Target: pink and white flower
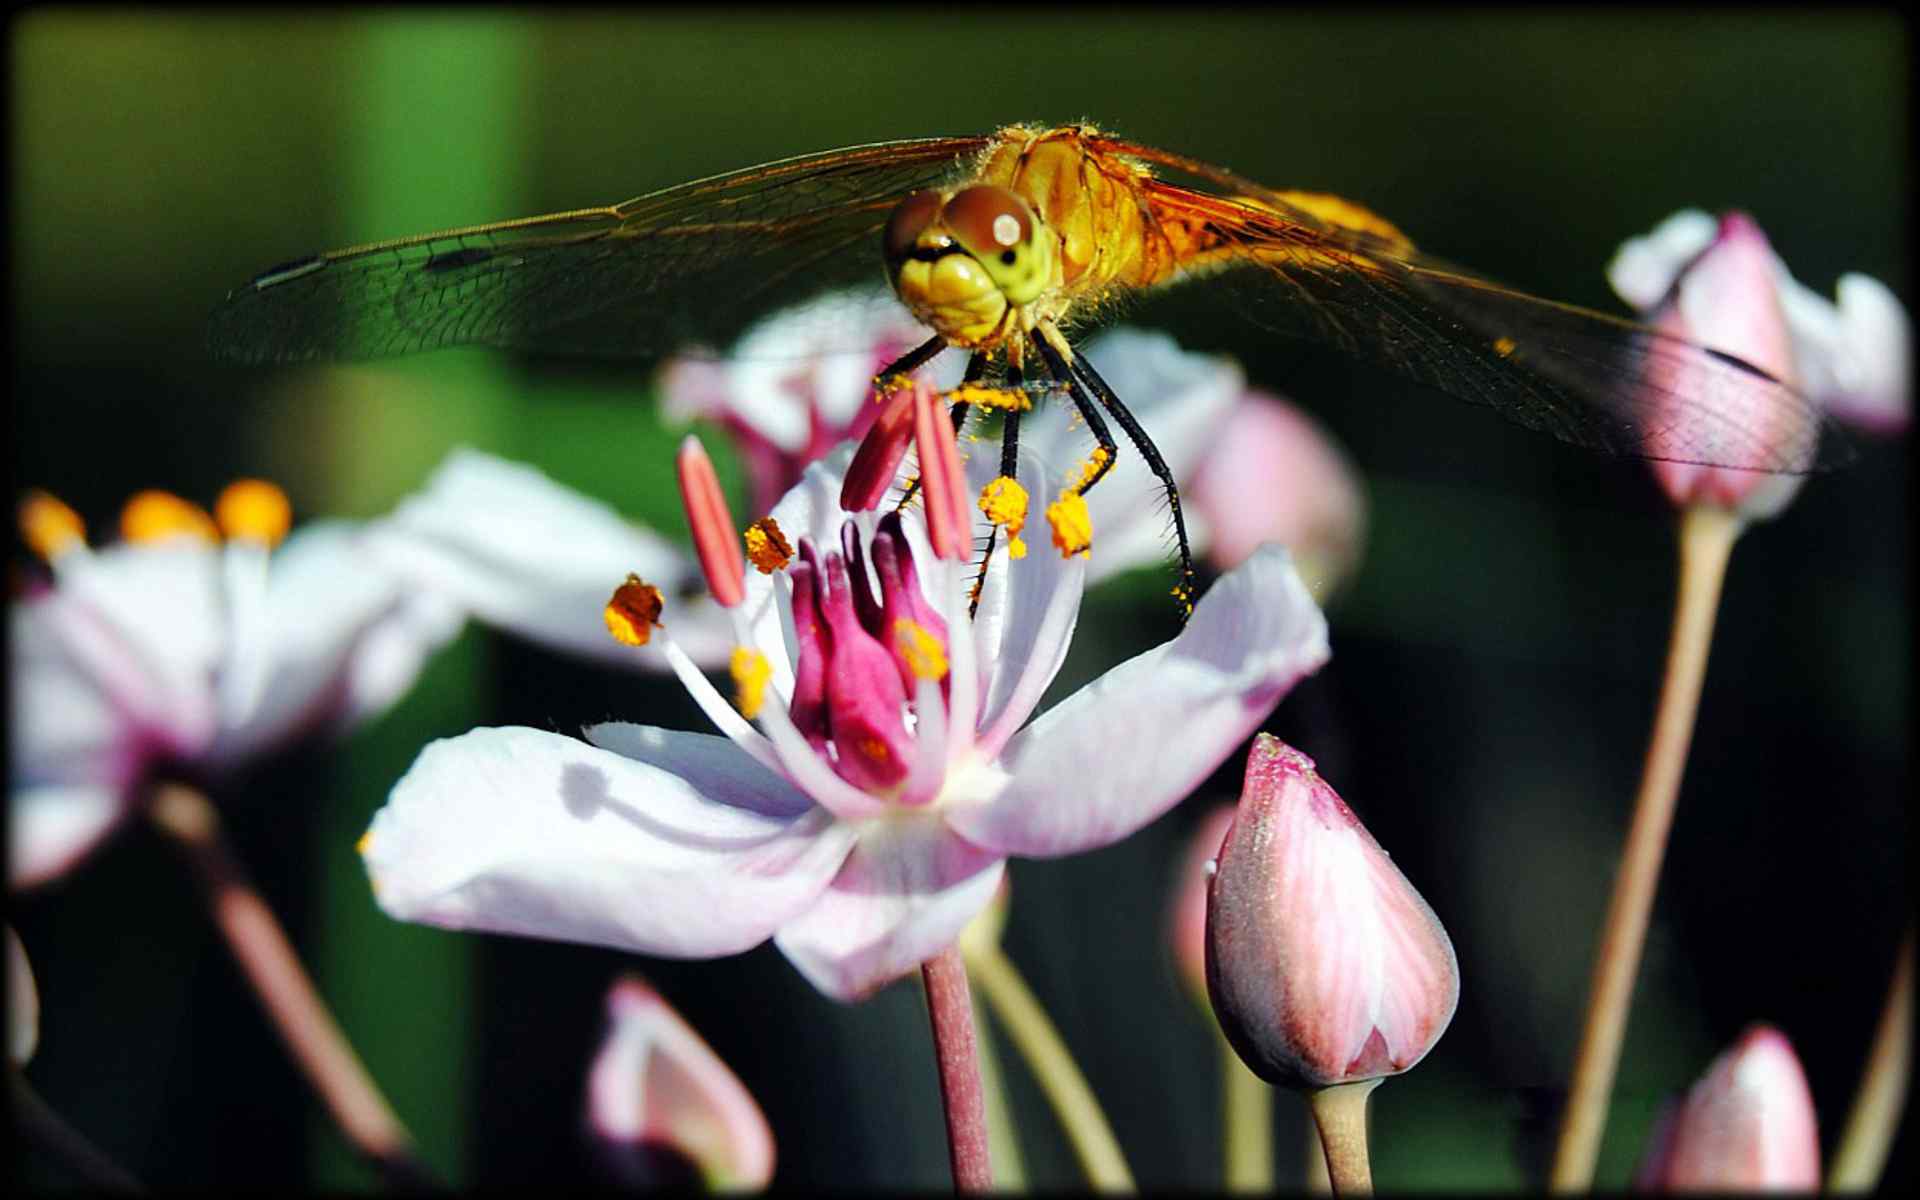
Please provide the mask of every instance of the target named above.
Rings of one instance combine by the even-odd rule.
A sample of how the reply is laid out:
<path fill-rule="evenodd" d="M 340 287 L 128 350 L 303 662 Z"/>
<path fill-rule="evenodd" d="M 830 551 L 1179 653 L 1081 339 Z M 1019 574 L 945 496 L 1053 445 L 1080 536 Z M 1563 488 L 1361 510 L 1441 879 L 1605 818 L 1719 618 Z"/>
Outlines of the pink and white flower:
<path fill-rule="evenodd" d="M 1873 278 L 1853 272 L 1842 276 L 1830 302 L 1795 280 L 1751 217 L 1735 211 L 1718 218 L 1691 208 L 1674 214 L 1647 235 L 1625 241 L 1606 270 L 1614 290 L 1662 330 L 1742 359 L 1793 385 L 1836 418 L 1869 432 L 1892 435 L 1907 428 L 1911 406 L 1911 330 L 1907 312 L 1890 290 Z M 1710 503 L 1759 519 L 1776 514 L 1797 492 L 1802 476 L 1655 461 L 1655 475 L 1676 503 Z M 1798 430 L 1782 426 L 1781 436 L 1798 436 Z"/>
<path fill-rule="evenodd" d="M 591 1064 L 587 1087 L 587 1116 L 590 1129 L 603 1146 L 616 1152 L 664 1147 L 687 1158 L 699 1171 L 709 1190 L 762 1190 L 771 1182 L 775 1160 L 774 1138 L 760 1107 L 732 1070 L 664 999 L 635 974 L 618 978 L 607 994 L 608 1030 Z"/>
<path fill-rule="evenodd" d="M 772 514 L 802 551 L 790 567 L 745 575 L 706 456 L 690 438 L 680 463 L 709 585 L 734 623 L 740 710 L 726 702 L 675 641 L 671 607 L 646 653 L 662 653 L 724 737 L 609 722 L 585 730 L 585 740 L 524 728 L 480 729 L 427 747 L 376 816 L 362 847 L 379 904 L 398 919 L 599 944 L 673 958 L 736 954 L 770 938 L 827 995 L 858 999 L 945 948 L 994 895 L 1008 855 L 1052 858 L 1120 840 L 1169 808 L 1230 753 L 1299 678 L 1327 659 L 1326 626 L 1282 548 L 1266 546 L 1213 586 L 1178 637 L 1122 664 L 1029 724 L 1028 718 L 1066 655 L 1086 574 L 1085 560 L 1035 552 L 1009 570 L 1003 545 L 988 568 L 975 619 L 968 619 L 971 549 L 987 530 L 963 488 L 984 485 L 996 466 L 977 455 L 965 484 L 946 420 L 923 387 L 915 409 L 926 502 L 903 517 L 843 512 L 838 502 L 850 449 L 809 468 Z M 727 536 L 702 534 L 725 521 Z"/>
<path fill-rule="evenodd" d="M 123 515 L 124 540 L 99 550 L 88 548 L 72 510 L 40 493 L 23 504 L 22 525 L 52 567 L 51 579 L 34 585 L 10 610 L 10 887 L 34 886 L 69 870 L 140 806 L 157 771 L 216 777 L 298 736 L 341 729 L 384 710 L 409 687 L 425 657 L 458 629 L 458 615 L 437 597 L 402 585 L 364 554 L 361 527 L 337 521 L 307 525 L 274 550 L 287 528 L 285 498 L 269 485 L 243 480 L 222 497 L 219 522 L 194 505 L 161 492 L 141 493 Z"/>

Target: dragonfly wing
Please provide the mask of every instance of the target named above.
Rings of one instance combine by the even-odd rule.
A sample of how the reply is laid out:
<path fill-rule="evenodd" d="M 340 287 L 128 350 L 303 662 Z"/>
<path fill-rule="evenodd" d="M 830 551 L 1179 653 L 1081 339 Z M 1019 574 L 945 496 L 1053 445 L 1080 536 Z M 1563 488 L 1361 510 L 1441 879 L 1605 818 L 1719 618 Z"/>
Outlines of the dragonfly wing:
<path fill-rule="evenodd" d="M 1385 221 L 1335 198 L 1275 191 L 1205 163 L 1137 144 L 1111 141 L 1108 148 L 1186 175 L 1227 196 L 1156 180 L 1145 185 L 1155 210 L 1199 221 L 1218 241 L 1187 274 L 1220 274 L 1210 285 L 1253 321 L 1281 333 L 1317 341 L 1406 376 L 1567 443 L 1609 454 L 1775 472 L 1803 472 L 1839 465 L 1852 457 L 1851 447 L 1817 403 L 1790 385 L 1735 357 L 1627 320 L 1521 293 L 1422 254 Z"/>
<path fill-rule="evenodd" d="M 824 290 L 885 279 L 878 251 L 880 230 L 893 206 L 908 192 L 941 183 L 987 140 L 971 137 L 900 141 L 808 155 L 680 185 L 619 204 L 377 243 L 314 256 L 267 272 L 230 294 L 213 316 L 209 346 L 220 357 L 243 362 L 276 363 L 371 358 L 465 344 L 602 356 L 647 355 L 679 350 L 689 342 L 725 346 L 756 317 Z M 817 350 L 831 350 L 833 330 L 823 327 Z"/>

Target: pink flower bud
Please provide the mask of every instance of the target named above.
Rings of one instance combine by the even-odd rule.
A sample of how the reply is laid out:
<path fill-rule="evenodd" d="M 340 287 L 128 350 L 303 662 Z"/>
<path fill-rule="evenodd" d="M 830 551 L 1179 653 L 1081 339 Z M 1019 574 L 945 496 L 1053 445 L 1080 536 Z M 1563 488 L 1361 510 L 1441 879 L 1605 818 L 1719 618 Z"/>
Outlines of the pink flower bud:
<path fill-rule="evenodd" d="M 710 1188 L 729 1190 L 758 1190 L 768 1185 L 774 1169 L 774 1143 L 763 1113 L 742 1083 L 690 1026 L 658 994 L 635 975 L 617 979 L 607 997 L 610 1028 L 593 1062 L 588 1083 L 588 1119 L 595 1134 L 613 1149 L 661 1148 L 684 1156 L 698 1168 Z"/>
<path fill-rule="evenodd" d="M 1288 547 L 1305 582 L 1316 598 L 1324 600 L 1357 566 L 1365 534 L 1365 499 L 1356 475 L 1346 458 L 1320 425 L 1292 404 L 1263 392 L 1249 390 L 1231 410 L 1185 491 L 1210 533 L 1208 557 L 1220 570 L 1232 569 L 1263 542 L 1276 541 Z"/>
<path fill-rule="evenodd" d="M 1800 1064 L 1786 1037 L 1770 1026 L 1755 1023 L 1711 1065 L 1678 1106 L 1664 1114 L 1634 1183 L 1642 1190 L 1814 1190 L 1820 1183 L 1819 1145 L 1813 1102 Z"/>
<path fill-rule="evenodd" d="M 1213 867 L 1235 814 L 1233 804 L 1220 804 L 1203 819 L 1190 840 L 1176 876 L 1169 909 L 1168 934 L 1174 964 L 1182 982 L 1203 1003 L 1207 994 L 1205 957 L 1208 896 Z"/>
<path fill-rule="evenodd" d="M 1251 1070 L 1269 1083 L 1310 1090 L 1404 1072 L 1427 1054 L 1454 1016 L 1459 987 L 1457 961 L 1448 936 L 1429 907 L 1304 755 L 1263 733 L 1250 751 L 1242 798 L 1219 854 L 1208 894 L 1206 974 L 1209 994 L 1224 1033 Z"/>

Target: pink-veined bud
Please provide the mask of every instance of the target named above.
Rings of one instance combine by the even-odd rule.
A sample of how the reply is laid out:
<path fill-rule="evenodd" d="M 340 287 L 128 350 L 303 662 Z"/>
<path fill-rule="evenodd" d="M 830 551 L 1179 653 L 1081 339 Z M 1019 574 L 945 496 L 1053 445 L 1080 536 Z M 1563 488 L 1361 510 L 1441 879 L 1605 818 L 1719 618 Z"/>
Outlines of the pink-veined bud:
<path fill-rule="evenodd" d="M 1754 1024 L 1711 1064 L 1681 1102 L 1662 1116 L 1636 1178 L 1635 1187 L 1644 1190 L 1705 1190 L 1727 1192 L 1762 1190 L 1815 1190 L 1820 1184 L 1819 1144 L 1814 1106 L 1801 1065 L 1786 1037 L 1771 1026 Z"/>
<path fill-rule="evenodd" d="M 698 439 L 690 434 L 683 441 L 675 461 L 678 481 L 698 557 L 712 597 L 723 607 L 733 608 L 744 600 L 744 560 L 739 537 L 710 459 Z"/>
<path fill-rule="evenodd" d="M 1206 969 L 1206 925 L 1208 893 L 1215 861 L 1236 812 L 1233 804 L 1220 804 L 1205 816 L 1189 841 L 1175 876 L 1168 915 L 1168 938 L 1174 965 L 1181 981 L 1204 1006 L 1207 996 Z"/>
<path fill-rule="evenodd" d="M 1249 391 L 1234 406 L 1184 491 L 1195 511 L 1204 516 L 1209 534 L 1208 558 L 1222 571 L 1235 567 L 1265 541 L 1287 545 L 1303 578 L 1316 599 L 1325 600 L 1358 564 L 1365 533 L 1365 496 L 1346 457 L 1319 424 L 1288 402 L 1263 392 Z"/>
<path fill-rule="evenodd" d="M 1799 389 L 1803 384 L 1776 274 L 1776 258 L 1759 226 L 1744 213 L 1734 212 L 1721 217 L 1711 243 L 1681 271 L 1652 321 L 1659 330 L 1738 358 Z M 1754 520 L 1776 514 L 1799 489 L 1802 476 L 1657 460 L 1651 466 L 1664 492 L 1679 506 L 1702 504 L 1727 509 Z M 1727 404 L 1713 416 L 1763 438 L 1798 442 L 1806 437 L 1801 413 L 1768 403 L 1740 412 L 1736 391 L 1720 393 Z M 1697 389 L 1689 383 L 1686 364 L 1655 357 L 1648 366 L 1649 378 L 1681 401 Z M 1688 413 L 1674 413 L 1676 425 L 1691 418 Z"/>
<path fill-rule="evenodd" d="M 902 387 L 890 392 L 881 401 L 880 411 L 860 442 L 847 468 L 840 497 L 841 508 L 847 512 L 868 511 L 877 508 L 892 485 L 915 429 L 914 389 Z"/>
<path fill-rule="evenodd" d="M 1209 995 L 1225 1036 L 1253 1072 L 1270 1083 L 1308 1090 L 1402 1073 L 1427 1055 L 1456 1011 L 1459 984 L 1457 962 L 1449 938 L 1430 908 L 1305 756 L 1269 735 L 1260 734 L 1249 755 L 1242 797 L 1217 859 L 1208 893 L 1206 970 Z"/>
<path fill-rule="evenodd" d="M 966 559 L 971 553 L 971 498 L 951 422 L 930 384 L 918 383 L 914 389 L 915 436 L 927 519 L 929 541 L 935 555 L 953 562 Z"/>
<path fill-rule="evenodd" d="M 629 1152 L 658 1148 L 685 1156 L 713 1190 L 758 1190 L 766 1187 L 772 1177 L 775 1153 L 772 1134 L 761 1110 L 743 1084 L 707 1044 L 650 986 L 631 974 L 617 980 L 607 995 L 609 1029 L 592 1063 L 588 1083 L 588 1121 L 605 1149 Z"/>

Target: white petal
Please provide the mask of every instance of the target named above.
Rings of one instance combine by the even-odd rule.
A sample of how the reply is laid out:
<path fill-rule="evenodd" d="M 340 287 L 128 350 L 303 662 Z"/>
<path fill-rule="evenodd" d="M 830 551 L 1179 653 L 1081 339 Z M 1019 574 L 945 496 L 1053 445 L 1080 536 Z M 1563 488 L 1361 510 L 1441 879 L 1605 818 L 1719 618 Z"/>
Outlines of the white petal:
<path fill-rule="evenodd" d="M 1283 549 L 1269 544 L 1213 585 L 1177 638 L 1122 664 L 1045 714 L 1011 740 L 1001 762 L 1012 778 L 1000 795 L 981 805 L 950 807 L 947 819 L 966 837 L 1002 853 L 1038 856 L 1070 854 L 1118 841 L 1167 810 L 1219 765 L 1300 678 L 1321 666 L 1329 655 L 1326 623 Z"/>
<path fill-rule="evenodd" d="M 14 788 L 22 783 L 81 782 L 124 778 L 138 745 L 137 722 L 86 664 L 75 657 L 69 638 L 61 636 L 62 618 L 87 619 L 85 607 L 53 590 L 14 605 L 9 613 L 10 775 Z"/>
<path fill-rule="evenodd" d="M 775 818 L 791 819 L 805 814 L 814 804 L 802 791 L 742 751 L 725 737 L 628 723 L 609 722 L 587 728 L 583 735 L 594 745 L 677 776 L 703 794 Z"/>
<path fill-rule="evenodd" d="M 103 841 L 133 809 L 127 788 L 104 782 L 71 784 L 57 783 L 13 787 L 8 803 L 9 888 L 30 888 L 63 874 Z"/>
<path fill-rule="evenodd" d="M 376 816 L 363 846 L 376 897 L 390 916 L 418 922 L 589 943 L 672 957 L 710 957 L 749 949 L 819 895 L 846 855 L 853 836 L 822 811 L 791 820 L 769 817 L 741 803 L 740 794 L 708 795 L 674 775 L 562 735 L 521 728 L 480 729 L 428 745 Z"/>
<path fill-rule="evenodd" d="M 1610 284 L 1620 297 L 1643 313 L 1655 308 L 1666 296 L 1683 269 L 1713 242 L 1719 223 L 1710 213 L 1697 209 L 1685 209 L 1674 213 L 1648 234 L 1626 240 L 1605 269 Z"/>
<path fill-rule="evenodd" d="M 945 827 L 935 813 L 906 813 L 870 822 L 861 829 L 859 843 L 823 895 L 809 909 L 782 925 L 775 942 L 815 987 L 838 1000 L 856 1000 L 912 969 L 953 943 L 967 923 L 990 902 L 1004 870 L 1004 859 L 971 844 Z"/>
<path fill-rule="evenodd" d="M 681 646 L 703 663 L 724 662 L 731 643 L 719 610 L 711 604 L 686 604 L 673 599 L 698 580 L 698 569 L 685 549 L 654 532 L 627 521 L 608 506 L 554 482 L 534 468 L 463 448 L 451 454 L 421 492 L 406 500 L 370 532 L 372 548 L 397 576 L 417 587 L 440 592 L 490 624 L 554 648 L 664 672 L 665 660 L 656 654 L 638 654 L 609 637 L 602 614 L 609 596 L 630 571 L 662 589 L 669 598 L 668 619 Z"/>

